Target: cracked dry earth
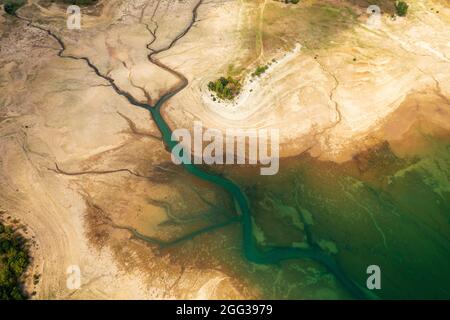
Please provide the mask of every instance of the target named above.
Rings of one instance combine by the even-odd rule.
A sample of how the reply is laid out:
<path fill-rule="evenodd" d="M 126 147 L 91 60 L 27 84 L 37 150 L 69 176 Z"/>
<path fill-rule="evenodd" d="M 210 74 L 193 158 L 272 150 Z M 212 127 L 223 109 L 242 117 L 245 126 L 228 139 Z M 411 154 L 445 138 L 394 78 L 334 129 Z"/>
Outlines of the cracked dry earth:
<path fill-rule="evenodd" d="M 95 6 L 82 8 L 82 30 L 66 29 L 66 6 L 31 0 L 15 16 L 0 15 L 0 208 L 2 215 L 16 218 L 26 225 L 34 242 L 32 249 L 33 262 L 28 274 L 41 274 L 40 282 L 35 286 L 29 278 L 25 287 L 39 299 L 140 298 L 255 298 L 267 296 L 267 289 L 254 277 L 245 277 L 248 273 L 280 271 L 271 267 L 260 268 L 246 262 L 240 251 L 239 229 L 232 200 L 226 192 L 186 173 L 173 163 L 147 110 L 133 106 L 129 100 L 153 105 L 161 96 L 183 84 L 188 85 L 163 106 L 162 113 L 171 128 L 192 128 L 194 120 L 201 120 L 204 126 L 224 130 L 228 128 L 280 128 L 281 156 L 295 156 L 307 151 L 311 156 L 340 163 L 381 141 L 389 140 L 399 153 L 410 150 L 401 141 L 418 119 L 426 119 L 435 132 L 447 137 L 450 130 L 450 8 L 445 0 L 412 0 L 409 17 L 393 19 L 386 12 L 378 29 L 368 27 L 365 1 L 303 1 L 296 7 L 273 1 L 168 0 L 100 1 Z M 273 59 L 282 60 L 299 42 L 303 47 L 285 63 L 277 65 L 258 80 L 258 86 L 241 107 L 223 108 L 208 99 L 207 83 L 231 70 L 235 74 L 245 78 L 257 66 Z M 78 265 L 82 272 L 81 287 L 75 291 L 66 288 L 67 266 Z M 349 297 L 331 276 L 307 297 L 315 297 L 314 291 L 326 290 L 334 292 L 330 297 Z M 350 9 L 342 15 L 327 17 L 331 9 L 344 5 Z M 233 267 L 224 262 L 224 254 L 236 263 Z"/>

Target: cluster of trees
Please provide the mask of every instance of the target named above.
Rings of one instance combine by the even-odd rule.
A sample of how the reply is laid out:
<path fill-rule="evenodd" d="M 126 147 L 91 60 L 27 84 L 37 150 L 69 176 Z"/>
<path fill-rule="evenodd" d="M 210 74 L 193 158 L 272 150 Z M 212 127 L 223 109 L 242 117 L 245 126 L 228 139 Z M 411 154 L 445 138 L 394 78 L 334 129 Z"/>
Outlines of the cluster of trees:
<path fill-rule="evenodd" d="M 262 66 L 258 66 L 254 72 L 252 74 L 253 78 L 255 76 L 259 76 L 265 72 L 269 67 L 269 65 L 266 65 Z"/>
<path fill-rule="evenodd" d="M 14 15 L 19 8 L 23 5 L 25 4 L 26 0 L 8 0 L 4 1 L 4 8 L 5 12 L 11 15 Z"/>
<path fill-rule="evenodd" d="M 406 2 L 402 1 L 397 1 L 395 4 L 395 6 L 396 12 L 398 16 L 406 16 L 409 6 Z"/>
<path fill-rule="evenodd" d="M 6 227 L 0 221 L 0 300 L 21 300 L 26 298 L 21 289 L 20 279 L 29 263 L 29 257 L 25 247 L 25 240 L 10 227 Z"/>
<path fill-rule="evenodd" d="M 241 85 L 239 81 L 230 76 L 226 77 L 221 77 L 215 81 L 211 81 L 207 84 L 210 91 L 215 93 L 219 99 L 231 100 L 239 94 L 241 87 Z"/>

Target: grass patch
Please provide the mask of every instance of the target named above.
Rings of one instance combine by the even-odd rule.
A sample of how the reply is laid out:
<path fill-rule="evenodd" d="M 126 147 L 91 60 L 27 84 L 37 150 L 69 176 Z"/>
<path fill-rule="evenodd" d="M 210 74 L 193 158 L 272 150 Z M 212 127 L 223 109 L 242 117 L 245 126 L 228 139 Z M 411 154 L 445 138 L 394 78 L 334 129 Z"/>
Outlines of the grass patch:
<path fill-rule="evenodd" d="M 282 2 L 288 4 L 298 4 L 300 0 L 277 0 L 275 1 Z"/>

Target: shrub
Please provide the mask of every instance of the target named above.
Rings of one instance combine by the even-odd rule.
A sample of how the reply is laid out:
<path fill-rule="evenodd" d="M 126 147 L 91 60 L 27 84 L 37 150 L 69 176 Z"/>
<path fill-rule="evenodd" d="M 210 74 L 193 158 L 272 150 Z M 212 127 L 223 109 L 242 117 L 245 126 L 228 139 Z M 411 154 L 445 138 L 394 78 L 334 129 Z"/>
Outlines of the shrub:
<path fill-rule="evenodd" d="M 265 66 L 258 66 L 255 71 L 255 72 L 252 73 L 252 76 L 259 76 L 266 71 L 267 71 L 268 67 L 268 65 L 263 65 Z"/>
<path fill-rule="evenodd" d="M 406 16 L 409 6 L 406 2 L 402 1 L 397 1 L 395 5 L 397 15 L 400 16 Z"/>
<path fill-rule="evenodd" d="M 15 15 L 16 11 L 23 5 L 24 5 L 26 1 L 24 0 L 6 0 L 4 3 L 4 8 L 5 12 L 11 15 Z"/>

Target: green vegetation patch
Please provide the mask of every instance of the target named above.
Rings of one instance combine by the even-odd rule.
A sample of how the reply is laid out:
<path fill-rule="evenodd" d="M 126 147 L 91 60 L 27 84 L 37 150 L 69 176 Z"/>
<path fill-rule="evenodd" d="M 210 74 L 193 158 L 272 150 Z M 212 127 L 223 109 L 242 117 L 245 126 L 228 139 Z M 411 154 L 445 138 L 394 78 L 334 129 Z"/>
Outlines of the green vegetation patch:
<path fill-rule="evenodd" d="M 240 81 L 230 76 L 226 77 L 221 77 L 215 81 L 211 81 L 207 84 L 210 91 L 215 93 L 219 99 L 230 100 L 234 99 L 239 93 L 241 88 Z"/>
<path fill-rule="evenodd" d="M 342 37 L 346 37 L 345 31 L 351 29 L 354 25 L 358 23 L 358 15 L 352 8 L 344 3 L 341 5 L 335 5 L 331 3 L 323 1 L 311 2 L 303 1 L 296 5 L 287 7 L 279 5 L 275 3 L 268 3 L 264 12 L 264 54 L 268 56 L 274 55 L 281 50 L 290 50 L 297 42 L 302 44 L 302 50 L 315 50 L 334 46 L 338 43 L 345 41 Z"/>
<path fill-rule="evenodd" d="M 0 222 L 0 300 L 22 300 L 26 298 L 25 294 L 21 291 L 21 277 L 25 271 L 29 263 L 29 258 L 28 253 L 25 247 L 25 240 L 12 229 L 11 227 L 5 226 Z"/>
<path fill-rule="evenodd" d="M 8 0 L 4 1 L 4 11 L 9 14 L 11 15 L 15 15 L 16 11 L 22 6 L 26 3 L 26 0 Z"/>
<path fill-rule="evenodd" d="M 258 77 L 262 74 L 266 72 L 269 67 L 269 65 L 264 65 L 262 66 L 258 66 L 254 72 L 252 74 L 253 77 L 258 76 Z"/>
<path fill-rule="evenodd" d="M 395 4 L 395 6 L 396 12 L 398 16 L 406 16 L 409 6 L 406 2 L 402 1 L 397 1 Z"/>

